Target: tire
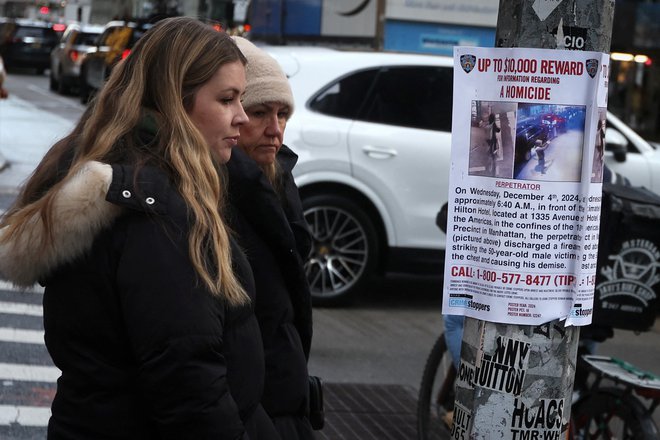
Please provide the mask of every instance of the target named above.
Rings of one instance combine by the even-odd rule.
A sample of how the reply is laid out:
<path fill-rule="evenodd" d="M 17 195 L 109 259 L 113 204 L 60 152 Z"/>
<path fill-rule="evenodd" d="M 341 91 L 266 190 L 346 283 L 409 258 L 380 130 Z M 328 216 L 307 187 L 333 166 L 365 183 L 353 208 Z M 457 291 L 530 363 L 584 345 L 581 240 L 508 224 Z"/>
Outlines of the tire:
<path fill-rule="evenodd" d="M 374 225 L 364 211 L 353 201 L 344 197 L 325 194 L 318 194 L 303 199 L 304 216 L 312 231 L 313 241 L 312 251 L 305 265 L 305 269 L 311 292 L 313 304 L 319 306 L 335 306 L 347 304 L 356 297 L 365 284 L 372 278 L 378 254 L 378 244 Z"/>
<path fill-rule="evenodd" d="M 658 429 L 644 406 L 638 399 L 619 388 L 603 388 L 590 393 L 572 407 L 572 440 L 657 440 L 660 436 Z"/>
<path fill-rule="evenodd" d="M 85 105 L 89 103 L 93 97 L 93 92 L 91 88 L 86 84 L 84 80 L 82 82 L 81 80 L 80 91 L 80 102 Z"/>
<path fill-rule="evenodd" d="M 453 409 L 454 401 L 454 386 L 456 371 L 453 365 L 450 353 L 448 352 L 444 334 L 441 334 L 435 343 L 427 359 L 423 373 L 419 391 L 417 406 L 417 440 L 426 440 L 448 438 L 448 429 L 442 419 L 445 414 Z"/>
<path fill-rule="evenodd" d="M 53 71 L 51 69 L 49 77 L 49 89 L 52 91 L 57 91 L 59 86 L 58 81 L 55 79 Z"/>
<path fill-rule="evenodd" d="M 58 93 L 62 95 L 68 95 L 70 92 L 69 82 L 68 82 L 66 77 L 64 76 L 63 75 L 61 71 L 60 72 L 59 79 L 60 77 L 59 83 L 57 89 Z"/>

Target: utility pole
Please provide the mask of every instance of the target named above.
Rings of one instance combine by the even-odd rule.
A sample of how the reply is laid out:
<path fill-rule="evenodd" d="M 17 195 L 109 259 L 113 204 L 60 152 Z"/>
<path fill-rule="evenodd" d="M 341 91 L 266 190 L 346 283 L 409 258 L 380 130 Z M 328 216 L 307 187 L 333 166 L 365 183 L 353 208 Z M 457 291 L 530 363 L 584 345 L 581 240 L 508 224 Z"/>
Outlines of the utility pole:
<path fill-rule="evenodd" d="M 557 320 L 538 326 L 499 324 L 465 317 L 461 359 L 481 363 L 481 372 L 486 371 L 489 356 L 483 353 L 503 348 L 505 344 L 515 344 L 516 348 L 525 351 L 527 366 L 520 392 L 515 399 L 506 397 L 499 391 L 473 384 L 469 386 L 461 378 L 463 371 L 459 371 L 456 389 L 456 402 L 451 439 L 499 439 L 510 440 L 567 438 L 580 327 L 566 327 L 563 321 Z M 579 50 L 609 53 L 614 13 L 614 0 L 500 0 L 495 46 Z M 549 435 L 537 436 L 541 430 L 549 431 Z"/>

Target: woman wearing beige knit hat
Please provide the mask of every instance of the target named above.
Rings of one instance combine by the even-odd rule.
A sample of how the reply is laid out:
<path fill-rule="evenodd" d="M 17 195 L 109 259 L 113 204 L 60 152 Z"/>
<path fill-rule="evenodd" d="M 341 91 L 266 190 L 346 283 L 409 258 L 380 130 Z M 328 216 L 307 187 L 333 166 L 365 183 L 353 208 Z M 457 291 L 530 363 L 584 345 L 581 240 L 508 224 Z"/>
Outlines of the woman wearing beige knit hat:
<path fill-rule="evenodd" d="M 252 266 L 257 291 L 255 310 L 260 326 L 264 345 L 266 369 L 265 385 L 262 405 L 273 421 L 283 440 L 314 439 L 309 419 L 309 388 L 307 364 L 312 339 L 312 318 L 311 297 L 303 265 L 311 247 L 311 236 L 303 215 L 301 202 L 291 171 L 298 157 L 283 144 L 284 130 L 294 108 L 294 100 L 287 78 L 276 61 L 264 51 L 242 37 L 233 37 L 247 59 L 246 74 L 247 84 L 242 104 L 250 121 L 241 126 L 238 145 L 227 165 L 228 173 L 229 213 L 230 223 Z"/>

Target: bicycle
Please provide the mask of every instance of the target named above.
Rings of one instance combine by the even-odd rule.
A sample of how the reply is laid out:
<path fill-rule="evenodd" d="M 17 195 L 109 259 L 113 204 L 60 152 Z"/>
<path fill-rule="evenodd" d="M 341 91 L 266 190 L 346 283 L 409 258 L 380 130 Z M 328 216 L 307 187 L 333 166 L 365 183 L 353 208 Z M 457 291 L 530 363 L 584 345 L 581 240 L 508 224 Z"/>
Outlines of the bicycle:
<path fill-rule="evenodd" d="M 569 428 L 569 440 L 656 440 L 660 438 L 659 431 L 652 418 L 653 413 L 660 403 L 660 378 L 643 371 L 624 361 L 604 356 L 581 355 L 577 367 L 587 373 L 583 384 L 577 384 L 571 407 L 571 424 Z M 418 396 L 417 417 L 418 440 L 431 440 L 447 438 L 449 431 L 448 423 L 442 419 L 453 408 L 454 398 L 453 390 L 456 373 L 442 333 L 436 341 L 426 361 Z M 645 404 L 645 399 L 651 402 Z"/>
<path fill-rule="evenodd" d="M 652 418 L 653 413 L 660 403 L 660 377 L 641 370 L 631 364 L 621 360 L 605 356 L 583 355 L 577 367 L 585 368 L 594 377 L 589 378 L 590 383 L 585 390 L 577 390 L 572 405 L 570 436 L 574 440 L 610 439 L 625 440 L 657 440 L 660 436 L 659 430 Z"/>
<path fill-rule="evenodd" d="M 454 386 L 456 371 L 444 337 L 443 332 L 435 342 L 425 364 L 418 396 L 417 415 L 417 424 L 418 440 L 433 440 L 441 438 L 439 434 L 447 423 L 444 419 L 454 406 Z"/>

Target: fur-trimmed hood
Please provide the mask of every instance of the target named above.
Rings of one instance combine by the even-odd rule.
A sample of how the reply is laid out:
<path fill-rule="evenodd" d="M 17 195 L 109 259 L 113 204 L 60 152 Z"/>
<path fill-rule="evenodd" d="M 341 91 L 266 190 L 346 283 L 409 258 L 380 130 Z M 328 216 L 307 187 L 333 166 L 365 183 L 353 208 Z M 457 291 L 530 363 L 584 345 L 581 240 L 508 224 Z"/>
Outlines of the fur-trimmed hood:
<path fill-rule="evenodd" d="M 121 212 L 120 207 L 105 200 L 113 178 L 113 166 L 98 162 L 87 162 L 80 171 L 63 184 L 54 197 L 51 224 L 52 242 L 45 246 L 46 234 L 42 217 L 38 214 L 33 215 L 20 229 L 20 233 L 6 238 L 7 226 L 0 231 L 0 277 L 7 280 L 20 287 L 29 287 L 48 275 L 59 266 L 74 259 L 89 250 L 96 235 L 111 224 Z"/>

